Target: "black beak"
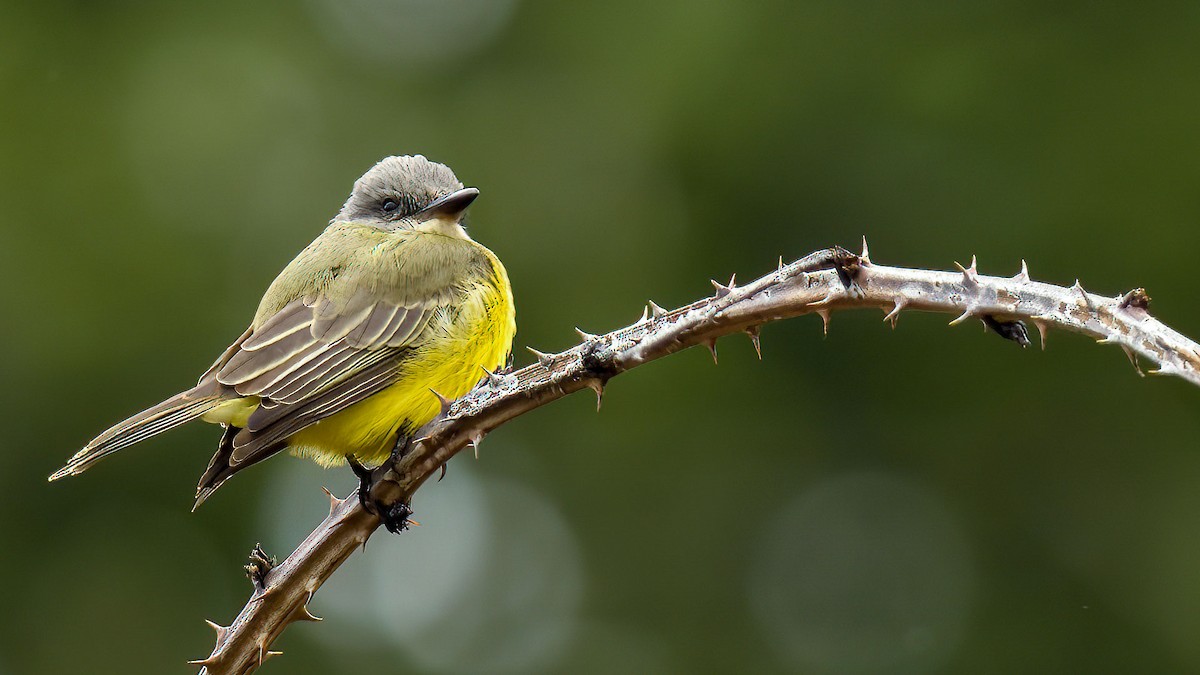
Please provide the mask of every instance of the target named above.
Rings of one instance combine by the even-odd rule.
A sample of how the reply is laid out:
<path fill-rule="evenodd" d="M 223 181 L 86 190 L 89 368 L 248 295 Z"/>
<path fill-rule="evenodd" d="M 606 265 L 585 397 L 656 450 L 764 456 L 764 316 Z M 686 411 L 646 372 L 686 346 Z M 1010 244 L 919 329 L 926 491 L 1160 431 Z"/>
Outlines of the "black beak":
<path fill-rule="evenodd" d="M 456 222 L 460 220 L 463 214 L 469 206 L 480 194 L 478 188 L 468 187 L 442 197 L 436 200 L 413 216 L 417 222 L 423 222 L 437 218 L 446 218 Z"/>

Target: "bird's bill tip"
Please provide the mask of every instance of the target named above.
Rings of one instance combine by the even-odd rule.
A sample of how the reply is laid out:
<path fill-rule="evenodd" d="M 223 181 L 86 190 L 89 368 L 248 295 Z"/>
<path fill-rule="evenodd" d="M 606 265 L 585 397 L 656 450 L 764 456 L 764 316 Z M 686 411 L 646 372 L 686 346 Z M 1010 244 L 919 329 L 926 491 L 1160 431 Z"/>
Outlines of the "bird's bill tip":
<path fill-rule="evenodd" d="M 439 198 L 416 214 L 416 219 L 421 222 L 437 218 L 449 218 L 457 221 L 475 199 L 479 196 L 480 192 L 477 188 L 467 187 Z"/>

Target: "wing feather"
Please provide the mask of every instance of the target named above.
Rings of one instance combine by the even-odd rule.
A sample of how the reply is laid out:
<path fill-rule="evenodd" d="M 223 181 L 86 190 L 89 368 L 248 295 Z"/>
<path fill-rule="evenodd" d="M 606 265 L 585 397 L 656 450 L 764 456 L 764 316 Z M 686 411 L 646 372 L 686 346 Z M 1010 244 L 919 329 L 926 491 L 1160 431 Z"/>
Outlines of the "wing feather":
<path fill-rule="evenodd" d="M 402 320 L 396 326 L 390 334 L 381 339 L 385 346 L 395 348 L 406 344 L 422 331 L 432 317 L 431 313 L 414 311 L 410 309 Z"/>
<path fill-rule="evenodd" d="M 360 292 L 344 307 L 340 307 L 338 303 L 328 298 L 320 299 L 314 308 L 313 322 L 311 332 L 313 339 L 332 344 L 342 339 L 368 318 L 374 307 L 373 303 L 365 302 L 365 292 Z"/>
<path fill-rule="evenodd" d="M 262 409 L 251 415 L 251 423 L 234 436 L 229 462 L 232 467 L 247 461 L 257 461 L 258 452 L 269 448 L 316 421 L 332 415 L 380 391 L 395 382 L 401 373 L 398 364 L 381 363 L 360 372 L 358 376 L 345 381 L 300 404 L 293 406 L 282 406 L 271 412 L 276 412 L 282 408 L 287 408 L 286 414 L 277 417 L 258 431 L 254 431 L 254 418 Z"/>
<path fill-rule="evenodd" d="M 321 360 L 309 363 L 303 370 L 294 372 L 287 383 L 277 383 L 272 388 L 270 400 L 274 405 L 299 403 L 324 387 L 329 385 L 332 380 L 329 373 L 353 370 L 354 365 L 346 363 L 361 355 L 359 351 L 348 345 L 343 345 L 331 351 Z"/>
<path fill-rule="evenodd" d="M 378 339 L 389 324 L 398 314 L 407 314 L 407 308 L 383 303 L 376 303 L 366 318 L 356 328 L 347 334 L 346 341 L 352 345 L 369 349 L 373 347 Z"/>
<path fill-rule="evenodd" d="M 256 351 L 287 337 L 304 328 L 308 327 L 312 321 L 312 311 L 302 303 L 292 303 L 276 314 L 250 337 L 242 343 L 241 350 L 248 351 Z"/>
<path fill-rule="evenodd" d="M 330 345 L 312 341 L 311 337 L 302 348 L 274 361 L 269 365 L 269 369 L 257 374 L 251 379 L 246 379 L 239 382 L 227 382 L 227 384 L 234 384 L 239 393 L 245 395 L 271 396 L 277 387 L 282 383 L 290 382 L 292 377 L 298 370 L 313 365 L 319 365 L 331 356 L 331 352 L 336 352 L 337 348 Z"/>
<path fill-rule="evenodd" d="M 236 353 L 217 374 L 217 381 L 223 384 L 235 387 L 241 395 L 247 395 L 261 393 L 257 388 L 249 383 L 256 382 L 260 385 L 279 376 L 281 372 L 298 367 L 327 349 L 329 345 L 315 341 L 308 330 L 297 330 L 254 351 L 243 350 Z"/>
<path fill-rule="evenodd" d="M 438 240 L 409 240 L 403 248 L 387 249 L 364 264 L 363 259 L 330 261 L 325 253 L 320 267 L 302 253 L 278 278 L 261 305 L 253 327 L 228 349 L 201 380 L 233 393 L 259 397 L 259 404 L 240 429 L 231 425 L 201 482 L 198 493 L 202 499 L 233 473 L 280 450 L 295 433 L 381 391 L 403 377 L 404 362 L 434 317 L 455 302 L 471 275 L 490 272 L 491 263 L 478 247 L 466 243 L 449 246 Z M 438 247 L 435 255 L 410 252 L 417 245 Z M 302 291 L 275 291 L 290 286 Z"/>

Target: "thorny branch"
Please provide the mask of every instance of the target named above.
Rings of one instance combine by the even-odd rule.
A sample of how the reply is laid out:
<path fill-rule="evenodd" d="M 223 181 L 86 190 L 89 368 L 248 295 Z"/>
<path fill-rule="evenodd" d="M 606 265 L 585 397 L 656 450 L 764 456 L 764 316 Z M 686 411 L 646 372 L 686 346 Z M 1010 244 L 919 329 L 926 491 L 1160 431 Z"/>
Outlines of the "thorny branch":
<path fill-rule="evenodd" d="M 1013 278 L 979 275 L 974 262 L 951 273 L 873 265 L 865 245 L 858 256 L 839 248 L 823 250 L 786 265 L 744 286 L 714 282 L 715 295 L 667 312 L 652 302 L 634 324 L 597 337 L 579 330 L 583 343 L 557 354 L 534 353 L 538 362 L 509 374 L 488 374 L 471 394 L 446 405 L 442 415 L 424 427 L 400 459 L 374 470 L 372 496 L 382 505 L 406 505 L 421 485 L 464 447 L 477 447 L 486 434 L 515 417 L 586 387 L 596 392 L 598 405 L 608 379 L 635 366 L 696 345 L 706 345 L 714 354 L 717 337 L 744 331 L 759 350 L 758 327 L 768 322 L 811 313 L 819 314 L 827 326 L 832 311 L 854 308 L 881 308 L 893 326 L 903 309 L 956 313 L 951 326 L 976 317 L 1005 338 L 1027 345 L 1023 321 L 1038 328 L 1044 349 L 1047 330 L 1051 327 L 1084 334 L 1121 347 L 1141 374 L 1138 356 L 1156 365 L 1151 374 L 1175 375 L 1200 386 L 1200 346 L 1148 314 L 1149 296 L 1140 288 L 1113 298 L 1086 292 L 1078 282 L 1068 288 L 1031 281 L 1025 263 Z M 330 513 L 290 556 L 272 568 L 256 563 L 254 593 L 228 628 L 209 622 L 218 634 L 212 655 L 194 662 L 212 675 L 249 673 L 275 653 L 268 648 L 292 621 L 317 620 L 306 608 L 314 593 L 381 524 L 380 519 L 364 510 L 355 494 L 341 500 L 331 495 Z"/>

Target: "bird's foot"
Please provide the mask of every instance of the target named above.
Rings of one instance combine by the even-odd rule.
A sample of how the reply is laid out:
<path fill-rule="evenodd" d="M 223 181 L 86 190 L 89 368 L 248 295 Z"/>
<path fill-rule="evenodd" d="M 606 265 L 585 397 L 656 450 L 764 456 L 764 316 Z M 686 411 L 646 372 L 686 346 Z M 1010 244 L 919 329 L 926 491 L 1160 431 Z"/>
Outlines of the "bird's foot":
<path fill-rule="evenodd" d="M 347 455 L 347 462 L 359 480 L 358 495 L 361 505 L 367 512 L 380 518 L 385 528 L 395 535 L 418 523 L 409 519 L 413 512 L 407 503 L 401 502 L 390 504 L 382 504 L 371 494 L 374 483 L 374 471 L 364 466 L 352 455 Z M 390 462 L 394 462 L 403 456 L 408 447 L 407 438 L 401 436 L 393 449 Z"/>
<path fill-rule="evenodd" d="M 828 260 L 825 265 L 834 269 L 845 289 L 849 290 L 854 286 L 857 275 L 866 258 L 854 254 L 839 246 L 835 246 L 827 252 Z"/>
<path fill-rule="evenodd" d="M 265 589 L 265 580 L 267 575 L 277 564 L 277 560 L 274 556 L 270 556 L 265 552 L 260 544 L 256 544 L 249 556 L 248 564 L 243 567 L 247 576 L 251 581 L 257 591 L 261 591 Z"/>
<path fill-rule="evenodd" d="M 394 534 L 399 534 L 411 525 L 418 524 L 410 519 L 413 512 L 408 504 L 402 502 L 398 502 L 383 510 L 379 515 L 385 528 L 390 532 Z"/>
<path fill-rule="evenodd" d="M 834 246 L 811 254 L 785 267 L 788 274 L 794 274 L 799 272 L 808 273 L 826 270 L 834 270 L 845 288 L 850 289 L 853 285 L 861 267 L 870 261 L 863 255 L 857 255 L 839 246 Z M 781 257 L 780 264 L 780 275 L 786 273 Z"/>
<path fill-rule="evenodd" d="M 1015 342 L 1024 348 L 1029 346 L 1030 342 L 1025 324 L 1021 321 L 1017 320 L 1013 321 L 1004 321 L 990 315 L 985 315 L 981 317 L 985 325 L 991 330 L 1005 339 Z"/>

